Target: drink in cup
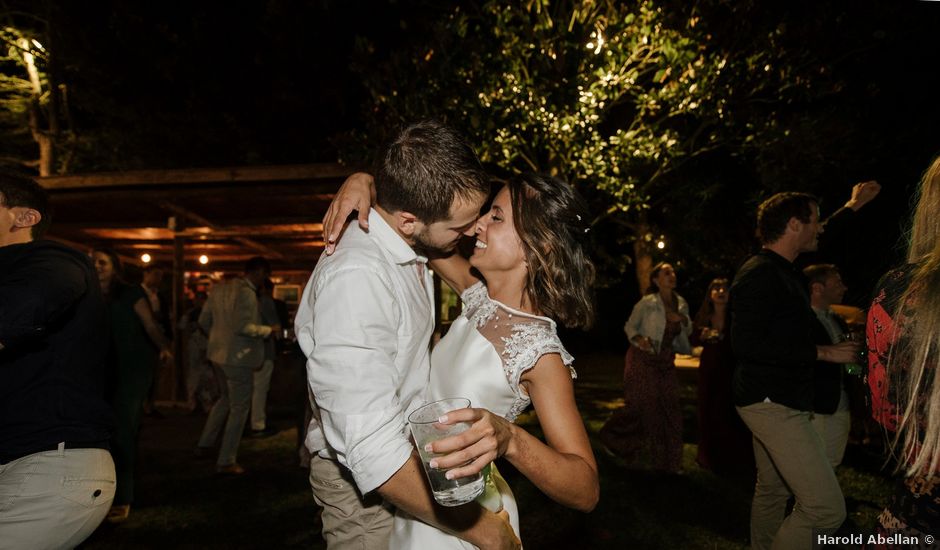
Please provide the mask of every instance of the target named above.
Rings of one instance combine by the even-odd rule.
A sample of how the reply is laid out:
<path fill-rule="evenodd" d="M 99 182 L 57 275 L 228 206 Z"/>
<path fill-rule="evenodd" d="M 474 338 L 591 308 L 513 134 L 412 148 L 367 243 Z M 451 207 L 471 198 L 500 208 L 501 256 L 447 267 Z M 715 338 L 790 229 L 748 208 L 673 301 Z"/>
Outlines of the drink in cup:
<path fill-rule="evenodd" d="M 859 376 L 863 374 L 864 369 L 858 362 L 854 362 L 844 364 L 844 368 L 847 374 L 855 376 Z M 854 332 L 850 332 L 842 335 L 839 339 L 840 342 L 850 341 L 855 342 L 859 341 L 858 335 Z M 864 358 L 864 351 L 860 351 L 859 354 L 860 358 Z"/>
<path fill-rule="evenodd" d="M 453 479 L 446 479 L 447 470 L 432 468 L 429 463 L 433 459 L 445 455 L 424 451 L 425 446 L 429 443 L 459 434 L 468 429 L 471 424 L 464 422 L 444 425 L 438 422 L 439 418 L 450 411 L 470 407 L 470 400 L 465 398 L 452 398 L 429 403 L 411 413 L 408 418 L 409 424 L 435 499 L 442 506 L 458 506 L 472 501 L 481 494 L 484 488 L 484 481 L 482 471 L 470 476 Z"/>

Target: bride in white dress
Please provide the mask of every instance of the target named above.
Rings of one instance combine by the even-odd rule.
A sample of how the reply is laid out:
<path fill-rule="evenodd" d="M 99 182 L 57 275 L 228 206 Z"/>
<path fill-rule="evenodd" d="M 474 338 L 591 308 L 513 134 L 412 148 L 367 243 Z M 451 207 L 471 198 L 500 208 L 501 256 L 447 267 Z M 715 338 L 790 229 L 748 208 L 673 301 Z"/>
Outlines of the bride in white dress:
<path fill-rule="evenodd" d="M 496 195 L 489 211 L 478 219 L 472 230 L 477 240 L 470 261 L 458 255 L 431 261 L 432 269 L 462 296 L 463 311 L 433 351 L 427 401 L 459 396 L 469 398 L 473 407 L 448 413 L 446 423 L 471 422 L 473 426 L 461 435 L 434 442 L 433 453 L 451 453 L 437 459 L 436 466 L 459 478 L 482 470 L 501 455 L 546 494 L 561 504 L 583 511 L 593 510 L 599 495 L 597 467 L 583 423 L 574 401 L 572 357 L 564 348 L 556 333 L 555 319 L 569 327 L 588 327 L 594 314 L 589 296 L 594 271 L 580 244 L 587 232 L 587 213 L 583 201 L 568 184 L 550 177 L 531 174 L 511 179 Z M 389 548 L 440 549 L 471 549 L 473 545 L 399 511 L 395 519 Z M 345 182 L 323 221 L 332 238 L 352 209 L 367 213 L 371 195 L 371 176 L 356 173 Z M 476 502 L 494 511 L 503 508 L 520 540 L 518 512 L 511 490 L 493 465 L 485 471 L 488 485 Z M 545 437 L 545 443 L 513 423 L 530 403 L 535 409 Z"/>

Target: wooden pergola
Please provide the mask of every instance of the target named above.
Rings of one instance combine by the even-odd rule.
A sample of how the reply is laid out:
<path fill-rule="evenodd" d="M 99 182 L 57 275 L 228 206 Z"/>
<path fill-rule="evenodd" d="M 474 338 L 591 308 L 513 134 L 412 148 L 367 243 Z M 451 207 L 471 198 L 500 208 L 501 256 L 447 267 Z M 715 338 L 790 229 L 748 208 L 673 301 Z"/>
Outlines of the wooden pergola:
<path fill-rule="evenodd" d="M 352 169 L 336 164 L 301 165 L 136 171 L 47 177 L 38 180 L 52 194 L 55 210 L 50 237 L 86 246 L 108 245 L 130 262 L 141 265 L 140 255 L 147 253 L 157 262 L 169 265 L 182 250 L 181 267 L 185 270 L 237 271 L 248 257 L 259 255 L 267 257 L 278 272 L 310 271 L 323 247 L 319 222 L 335 191 Z M 210 259 L 204 266 L 197 260 L 203 254 Z"/>
<path fill-rule="evenodd" d="M 126 263 L 144 266 L 143 255 L 172 272 L 171 319 L 179 319 L 184 299 L 184 276 L 186 272 L 240 273 L 245 260 L 253 256 L 265 256 L 272 264 L 273 271 L 282 278 L 295 281 L 303 280 L 311 272 L 323 248 L 320 220 L 342 181 L 355 170 L 338 164 L 319 164 L 135 171 L 87 174 L 39 178 L 39 183 L 51 193 L 54 207 L 53 221 L 49 237 L 83 249 L 106 246 L 116 251 Z M 173 327 L 176 349 L 173 387 L 174 394 L 181 383 L 180 340 L 175 321 Z M 206 256 L 207 264 L 199 263 L 200 256 Z"/>

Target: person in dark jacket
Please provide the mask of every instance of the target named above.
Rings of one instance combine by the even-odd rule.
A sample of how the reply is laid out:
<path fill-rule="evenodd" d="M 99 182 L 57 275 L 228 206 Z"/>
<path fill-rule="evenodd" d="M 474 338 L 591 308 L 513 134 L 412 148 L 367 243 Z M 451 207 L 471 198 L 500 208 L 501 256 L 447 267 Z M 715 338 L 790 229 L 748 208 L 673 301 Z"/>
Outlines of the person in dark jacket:
<path fill-rule="evenodd" d="M 817 361 L 813 373 L 814 379 L 813 424 L 823 441 L 829 460 L 833 467 L 841 464 L 848 439 L 851 423 L 849 396 L 846 390 L 846 364 Z M 835 344 L 852 338 L 846 322 L 831 309 L 832 305 L 841 303 L 847 289 L 836 266 L 832 264 L 815 264 L 804 268 L 803 272 L 807 279 L 812 309 L 816 318 L 812 330 L 813 341 L 818 345 Z"/>
<path fill-rule="evenodd" d="M 745 262 L 736 275 L 731 288 L 732 312 L 732 343 L 736 361 L 734 377 L 734 401 L 739 414 L 753 434 L 757 479 L 751 513 L 751 548 L 809 548 L 813 546 L 814 534 L 830 534 L 836 531 L 845 519 L 845 503 L 838 481 L 826 455 L 821 439 L 811 425 L 813 398 L 813 371 L 816 359 L 843 364 L 857 360 L 858 344 L 850 342 L 817 346 L 811 334 L 815 320 L 802 274 L 792 263 L 802 253 L 816 250 L 823 227 L 820 222 L 818 203 L 814 197 L 800 193 L 778 193 L 759 206 L 757 218 L 761 250 Z M 791 515 L 785 516 L 788 499 L 796 497 Z"/>
<path fill-rule="evenodd" d="M 108 447 L 113 423 L 111 411 L 104 397 L 105 361 L 108 345 L 104 303 L 93 267 L 87 255 L 55 242 L 39 240 L 51 221 L 47 196 L 40 186 L 29 178 L 0 173 L 0 504 L 0 549 L 29 548 L 73 548 L 90 535 L 106 515 L 115 494 L 115 469 Z"/>

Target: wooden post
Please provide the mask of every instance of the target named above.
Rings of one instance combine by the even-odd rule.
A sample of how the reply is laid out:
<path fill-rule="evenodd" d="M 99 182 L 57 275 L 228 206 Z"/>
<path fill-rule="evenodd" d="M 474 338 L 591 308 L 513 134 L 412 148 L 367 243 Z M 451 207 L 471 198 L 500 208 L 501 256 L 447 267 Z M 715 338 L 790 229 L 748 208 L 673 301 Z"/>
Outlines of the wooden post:
<path fill-rule="evenodd" d="M 184 304 L 184 248 L 185 238 L 178 236 L 174 236 L 173 245 L 173 264 L 171 317 L 173 344 L 173 399 L 177 401 L 186 399 L 187 393 L 186 387 L 185 364 L 182 357 L 184 348 L 182 340 L 182 332 L 179 328 L 179 322 Z M 170 228 L 176 231 L 182 230 L 176 226 L 177 219 L 170 217 Z"/>

